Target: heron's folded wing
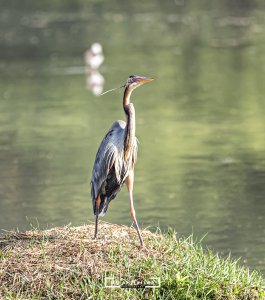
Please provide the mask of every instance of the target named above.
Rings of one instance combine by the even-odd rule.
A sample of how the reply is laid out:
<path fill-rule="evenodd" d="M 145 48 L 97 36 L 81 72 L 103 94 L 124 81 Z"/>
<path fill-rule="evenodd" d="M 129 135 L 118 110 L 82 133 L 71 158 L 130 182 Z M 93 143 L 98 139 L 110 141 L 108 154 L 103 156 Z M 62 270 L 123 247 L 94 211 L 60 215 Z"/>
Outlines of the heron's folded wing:
<path fill-rule="evenodd" d="M 124 128 L 123 123 L 120 124 L 117 120 L 112 126 L 102 141 L 98 150 L 95 161 L 92 174 L 91 185 L 91 195 L 92 201 L 95 201 L 99 193 L 101 188 L 109 173 L 109 172 L 116 160 L 118 161 L 119 154 L 123 151 L 124 132 Z"/>

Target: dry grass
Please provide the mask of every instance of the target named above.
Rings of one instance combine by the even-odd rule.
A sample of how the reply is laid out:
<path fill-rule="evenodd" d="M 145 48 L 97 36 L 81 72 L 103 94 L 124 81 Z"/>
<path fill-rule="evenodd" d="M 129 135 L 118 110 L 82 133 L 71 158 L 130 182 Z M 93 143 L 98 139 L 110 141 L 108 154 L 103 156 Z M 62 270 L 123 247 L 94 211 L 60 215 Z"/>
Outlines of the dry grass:
<path fill-rule="evenodd" d="M 229 259 L 223 260 L 209 251 L 205 253 L 199 245 L 193 243 L 192 238 L 177 241 L 175 233 L 171 231 L 164 235 L 144 230 L 143 237 L 147 247 L 141 250 L 135 229 L 101 222 L 99 230 L 99 236 L 97 240 L 93 240 L 94 225 L 87 226 L 56 228 L 44 231 L 36 230 L 19 233 L 13 232 L 0 239 L 0 296 L 4 299 L 139 299 L 147 298 L 154 299 L 263 299 L 265 290 L 262 290 L 263 280 L 257 272 L 251 273 L 247 269 L 239 267 L 237 262 L 233 262 Z M 161 288 L 154 289 L 118 288 L 113 289 L 104 287 L 104 282 L 106 274 L 121 276 L 120 283 L 144 284 L 154 276 L 161 277 Z"/>

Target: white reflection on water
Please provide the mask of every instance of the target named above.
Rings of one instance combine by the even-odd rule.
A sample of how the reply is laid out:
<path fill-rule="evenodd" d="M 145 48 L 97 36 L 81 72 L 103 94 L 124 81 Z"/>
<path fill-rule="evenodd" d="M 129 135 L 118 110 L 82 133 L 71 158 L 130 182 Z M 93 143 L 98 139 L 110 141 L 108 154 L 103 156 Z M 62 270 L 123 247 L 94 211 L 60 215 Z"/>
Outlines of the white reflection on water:
<path fill-rule="evenodd" d="M 93 43 L 89 49 L 85 52 L 84 56 L 86 67 L 86 85 L 87 89 L 92 91 L 94 95 L 98 96 L 102 93 L 103 89 L 103 86 L 105 81 L 103 75 L 99 72 L 99 68 L 102 64 L 104 60 L 103 49 L 101 44 L 97 43 Z"/>

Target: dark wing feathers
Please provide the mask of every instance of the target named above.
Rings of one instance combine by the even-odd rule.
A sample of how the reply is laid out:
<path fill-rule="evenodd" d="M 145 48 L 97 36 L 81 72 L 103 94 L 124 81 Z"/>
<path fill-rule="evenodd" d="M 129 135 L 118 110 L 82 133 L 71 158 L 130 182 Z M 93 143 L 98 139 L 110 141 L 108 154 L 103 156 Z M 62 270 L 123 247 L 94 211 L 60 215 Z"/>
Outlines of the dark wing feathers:
<path fill-rule="evenodd" d="M 91 196 L 95 213 L 95 203 L 99 194 L 101 199 L 99 210 L 100 215 L 104 215 L 107 209 L 109 203 L 117 194 L 121 188 L 131 166 L 135 164 L 137 157 L 137 139 L 135 139 L 134 148 L 131 159 L 127 161 L 124 160 L 124 139 L 126 123 L 123 121 L 116 121 L 109 130 L 102 141 L 98 150 L 93 168 L 91 184 Z"/>
<path fill-rule="evenodd" d="M 102 141 L 99 148 L 97 152 L 92 174 L 91 185 L 91 196 L 94 207 L 95 201 L 100 192 L 101 188 L 103 184 L 106 180 L 109 173 L 115 162 L 118 158 L 119 154 L 123 151 L 124 133 L 124 128 L 125 130 L 126 123 L 122 121 L 116 121 L 109 130 Z"/>
<path fill-rule="evenodd" d="M 99 193 L 101 187 L 103 183 L 106 179 L 109 172 L 114 163 L 115 159 L 117 155 L 115 147 L 108 147 L 109 138 L 108 137 L 108 133 L 104 138 L 100 146 L 96 155 L 96 157 L 93 169 L 91 184 L 91 194 L 92 200 L 96 200 L 97 197 Z"/>

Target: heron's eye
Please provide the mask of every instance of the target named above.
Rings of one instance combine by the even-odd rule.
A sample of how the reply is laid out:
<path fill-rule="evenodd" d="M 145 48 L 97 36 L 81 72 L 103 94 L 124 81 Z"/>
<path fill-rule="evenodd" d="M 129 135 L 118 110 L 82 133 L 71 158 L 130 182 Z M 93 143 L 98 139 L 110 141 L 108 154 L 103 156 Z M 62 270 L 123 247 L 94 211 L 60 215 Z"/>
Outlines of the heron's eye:
<path fill-rule="evenodd" d="M 134 78 L 136 76 L 134 75 L 130 75 L 129 78 Z"/>

